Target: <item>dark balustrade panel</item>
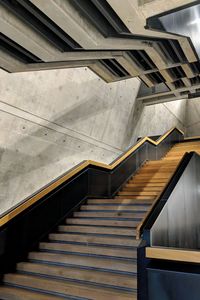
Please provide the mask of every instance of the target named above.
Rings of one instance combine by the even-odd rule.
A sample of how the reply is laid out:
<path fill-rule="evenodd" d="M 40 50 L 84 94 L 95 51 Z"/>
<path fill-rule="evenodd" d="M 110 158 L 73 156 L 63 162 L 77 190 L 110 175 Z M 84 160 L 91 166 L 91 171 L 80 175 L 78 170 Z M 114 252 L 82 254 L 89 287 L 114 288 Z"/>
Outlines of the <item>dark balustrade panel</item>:
<path fill-rule="evenodd" d="M 118 166 L 111 172 L 111 179 L 110 183 L 111 187 L 111 194 L 115 194 L 120 188 L 127 180 L 129 178 L 134 174 L 147 159 L 147 144 L 145 143 L 139 148 L 135 151 Z"/>
<path fill-rule="evenodd" d="M 16 262 L 22 260 L 26 255 L 29 250 L 36 246 L 40 240 L 44 237 L 71 212 L 71 210 L 87 197 L 88 189 L 88 171 L 86 170 L 67 183 L 64 184 L 43 198 L 34 205 L 3 226 L 0 231 L 0 273 L 11 271 L 14 267 Z"/>
<path fill-rule="evenodd" d="M 88 177 L 89 175 L 88 184 L 88 196 L 91 197 L 109 197 L 111 196 L 110 187 L 110 174 L 109 170 L 105 171 L 102 170 L 97 168 L 91 167 L 90 167 L 88 171 Z"/>
<path fill-rule="evenodd" d="M 177 270 L 166 270 L 154 269 L 148 268 L 148 300 L 180 300 L 178 299 L 185 300 L 200 300 L 200 268 L 195 268 L 194 266 L 195 271 L 190 269 L 190 273 L 185 266 L 186 272 L 182 272 Z M 179 267 L 183 269 L 182 265 Z"/>

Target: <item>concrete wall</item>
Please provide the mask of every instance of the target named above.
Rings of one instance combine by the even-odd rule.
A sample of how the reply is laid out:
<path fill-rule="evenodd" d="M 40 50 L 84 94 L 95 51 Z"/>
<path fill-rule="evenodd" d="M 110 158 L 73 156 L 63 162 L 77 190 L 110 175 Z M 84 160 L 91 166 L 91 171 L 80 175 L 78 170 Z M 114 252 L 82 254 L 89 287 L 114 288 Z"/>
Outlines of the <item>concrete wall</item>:
<path fill-rule="evenodd" d="M 187 113 L 186 124 L 186 128 L 187 136 L 200 136 L 200 98 L 194 98 L 196 99 L 192 99 L 188 100 L 187 105 Z"/>
<path fill-rule="evenodd" d="M 125 150 L 130 116 L 135 103 L 135 99 L 139 86 L 138 78 L 125 81 L 107 84 L 88 69 L 81 68 L 64 70 L 44 71 L 29 73 L 9 74 L 1 70 L 0 75 L 0 165 L 0 213 L 2 213 L 52 180 L 83 160 L 90 159 L 109 163 L 117 157 Z"/>
<path fill-rule="evenodd" d="M 186 124 L 187 100 L 180 100 L 171 102 L 148 106 L 143 106 L 138 104 L 133 116 L 132 127 L 129 128 L 131 137 L 130 140 L 130 145 L 137 141 L 137 137 L 152 136 L 161 135 L 173 127 L 177 127 L 185 132 L 186 130 Z"/>
<path fill-rule="evenodd" d="M 130 79 L 125 81 L 107 84 L 86 68 L 78 69 L 72 69 L 13 74 L 8 74 L 0 69 L 0 124 L 1 128 L 0 139 L 0 213 L 4 212 L 52 180 L 83 160 L 88 159 L 109 163 L 121 154 L 127 147 L 135 142 L 138 136 L 155 135 L 161 135 L 173 126 L 177 126 L 184 130 L 187 117 L 186 112 L 189 106 L 192 112 L 193 107 L 188 105 L 185 100 L 145 107 L 135 101 L 139 85 L 138 79 Z"/>

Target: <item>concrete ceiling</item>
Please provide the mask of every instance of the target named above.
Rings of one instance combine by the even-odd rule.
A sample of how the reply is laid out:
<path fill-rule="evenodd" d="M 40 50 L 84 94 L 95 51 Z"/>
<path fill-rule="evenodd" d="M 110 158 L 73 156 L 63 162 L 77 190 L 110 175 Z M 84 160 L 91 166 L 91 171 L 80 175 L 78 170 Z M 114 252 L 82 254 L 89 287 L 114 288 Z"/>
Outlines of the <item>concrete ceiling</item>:
<path fill-rule="evenodd" d="M 0 67 L 9 72 L 20 72 L 38 70 L 87 66 L 106 81 L 111 82 L 138 76 L 143 81 L 137 99 L 147 104 L 157 103 L 198 96 L 200 89 L 200 63 L 197 53 L 190 37 L 184 35 L 178 31 L 168 33 L 168 28 L 162 24 L 161 17 L 185 10 L 196 4 L 200 1 L 172 0 L 61 0 L 50 0 L 46 1 L 36 0 L 0 0 Z"/>

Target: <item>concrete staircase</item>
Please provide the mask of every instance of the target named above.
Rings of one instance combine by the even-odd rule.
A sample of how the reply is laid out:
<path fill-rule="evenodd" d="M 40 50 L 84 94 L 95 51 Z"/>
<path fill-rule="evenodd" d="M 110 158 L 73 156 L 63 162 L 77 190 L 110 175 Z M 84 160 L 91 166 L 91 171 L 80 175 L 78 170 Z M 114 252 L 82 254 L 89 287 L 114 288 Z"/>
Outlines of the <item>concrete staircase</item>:
<path fill-rule="evenodd" d="M 49 234 L 48 240 L 40 243 L 38 251 L 30 252 L 26 262 L 17 263 L 16 272 L 12 274 L 6 274 L 3 279 L 3 284 L 0 288 L 0 299 L 6 300 L 31 299 L 58 299 L 111 299 L 116 300 L 137 299 L 137 247 L 141 241 L 136 239 L 136 229 L 151 208 L 153 203 L 162 191 L 172 175 L 185 152 L 193 150 L 200 151 L 200 142 L 188 142 L 175 145 L 164 158 L 158 161 L 148 161 L 124 186 L 114 199 L 88 199 L 86 203 L 80 207 L 79 211 L 74 212 L 72 217 L 65 220 L 65 224 L 60 225 L 56 232 Z"/>

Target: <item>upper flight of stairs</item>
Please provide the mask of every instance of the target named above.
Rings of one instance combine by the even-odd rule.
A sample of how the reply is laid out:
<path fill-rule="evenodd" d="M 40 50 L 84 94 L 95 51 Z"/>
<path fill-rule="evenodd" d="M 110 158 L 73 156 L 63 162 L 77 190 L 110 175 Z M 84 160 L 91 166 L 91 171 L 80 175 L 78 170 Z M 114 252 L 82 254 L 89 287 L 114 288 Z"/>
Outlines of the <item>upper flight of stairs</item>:
<path fill-rule="evenodd" d="M 200 152 L 200 142 L 194 141 L 175 145 L 164 158 L 158 161 L 147 161 L 123 187 L 113 199 L 89 199 L 81 206 L 79 210 L 74 212 L 71 218 L 66 219 L 65 224 L 61 224 L 55 232 L 49 234 L 48 240 L 41 242 L 37 251 L 28 253 L 27 261 L 18 263 L 16 268 L 16 272 L 12 274 L 6 274 L 3 279 L 3 284 L 0 288 L 0 299 L 7 300 L 35 299 L 40 300 L 79 299 L 97 299 L 101 300 L 110 299 L 116 300 L 137 299 L 137 247 L 141 241 L 136 239 L 136 229 L 150 209 L 152 204 L 160 194 L 177 167 L 185 152 L 193 151 Z"/>

